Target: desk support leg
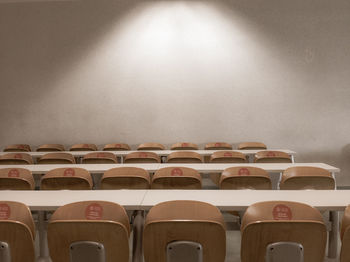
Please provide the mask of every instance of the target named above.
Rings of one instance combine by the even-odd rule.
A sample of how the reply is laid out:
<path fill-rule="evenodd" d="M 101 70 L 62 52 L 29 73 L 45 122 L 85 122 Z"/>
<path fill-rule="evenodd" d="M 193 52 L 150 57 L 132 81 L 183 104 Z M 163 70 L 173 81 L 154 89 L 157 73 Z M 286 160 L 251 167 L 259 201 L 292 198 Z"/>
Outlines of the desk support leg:
<path fill-rule="evenodd" d="M 329 233 L 328 252 L 328 257 L 331 258 L 336 258 L 337 256 L 338 246 L 339 218 L 339 213 L 336 211 L 330 211 L 329 215 L 329 219 L 331 223 L 331 230 Z"/>
<path fill-rule="evenodd" d="M 133 239 L 132 262 L 142 262 L 143 260 L 143 245 L 142 241 L 143 237 L 144 221 L 145 211 L 139 210 L 138 210 L 134 212 L 133 217 L 134 215 L 133 224 Z"/>
<path fill-rule="evenodd" d="M 47 232 L 45 224 L 45 215 L 46 215 L 45 211 L 39 211 L 38 214 L 38 222 L 39 242 L 39 246 L 40 250 L 39 257 L 37 261 L 40 262 L 49 261 L 49 255 L 47 241 Z"/>

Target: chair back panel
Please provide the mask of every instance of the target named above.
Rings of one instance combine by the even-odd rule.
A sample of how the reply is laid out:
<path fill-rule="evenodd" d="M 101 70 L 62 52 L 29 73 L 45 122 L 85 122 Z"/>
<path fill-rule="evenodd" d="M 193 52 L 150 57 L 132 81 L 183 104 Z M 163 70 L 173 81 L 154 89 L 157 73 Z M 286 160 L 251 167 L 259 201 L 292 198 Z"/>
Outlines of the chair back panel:
<path fill-rule="evenodd" d="M 246 156 L 243 154 L 239 152 L 231 151 L 218 151 L 211 154 L 209 162 L 212 163 L 244 163 L 248 162 Z"/>
<path fill-rule="evenodd" d="M 256 153 L 255 158 L 255 162 L 258 163 L 292 163 L 292 159 L 291 158 L 287 153 L 279 151 L 260 151 Z"/>
<path fill-rule="evenodd" d="M 103 151 L 126 151 L 130 150 L 130 146 L 128 144 L 122 143 L 114 143 L 112 144 L 108 144 L 104 146 Z"/>
<path fill-rule="evenodd" d="M 157 150 L 163 150 L 165 149 L 164 145 L 163 145 L 159 143 L 143 143 L 138 146 L 137 150 L 150 150 L 148 151 Z"/>
<path fill-rule="evenodd" d="M 33 164 L 33 161 L 32 156 L 26 153 L 8 153 L 1 156 L 0 157 L 0 164 L 7 165 L 22 165 Z"/>
<path fill-rule="evenodd" d="M 150 188 L 150 177 L 149 173 L 145 170 L 141 168 L 131 167 L 120 167 L 118 168 L 114 168 L 106 171 L 103 176 L 101 180 L 101 189 L 146 189 Z"/>
<path fill-rule="evenodd" d="M 232 150 L 232 145 L 228 143 L 222 142 L 211 142 L 206 144 L 204 149 L 207 150 Z"/>
<path fill-rule="evenodd" d="M 162 168 L 156 171 L 152 179 L 152 183 L 151 188 L 154 189 L 201 189 L 202 185 L 202 181 L 201 176 L 197 171 L 191 168 L 181 167 L 169 167 L 165 168 Z"/>
<path fill-rule="evenodd" d="M 59 152 L 61 153 L 48 153 L 42 156 L 37 162 L 39 164 L 74 164 L 76 163 L 75 159 L 73 155 L 69 153 L 63 153 Z"/>
<path fill-rule="evenodd" d="M 31 150 L 30 146 L 27 144 L 17 144 L 13 145 L 9 145 L 5 147 L 4 152 L 30 152 Z"/>
<path fill-rule="evenodd" d="M 249 150 L 262 149 L 266 149 L 267 147 L 264 143 L 258 142 L 243 142 L 238 145 L 238 149 L 241 150 L 245 150 L 245 149 Z"/>
<path fill-rule="evenodd" d="M 51 170 L 42 177 L 41 184 L 41 189 L 44 190 L 88 190 L 92 189 L 93 183 L 90 173 L 86 170 L 81 168 L 58 168 Z"/>
<path fill-rule="evenodd" d="M 35 184 L 34 179 L 30 170 L 25 169 L 21 168 L 3 168 L 5 169 L 0 169 L 0 190 L 32 190 L 35 188 Z"/>
<path fill-rule="evenodd" d="M 94 144 L 77 144 L 73 145 L 70 149 L 70 151 L 96 151 L 98 150 L 96 145 Z"/>
<path fill-rule="evenodd" d="M 44 152 L 59 151 L 65 151 L 65 147 L 63 145 L 59 144 L 46 144 L 39 146 L 36 151 L 40 152 Z"/>
<path fill-rule="evenodd" d="M 126 155 L 124 159 L 124 163 L 160 163 L 160 157 L 156 154 L 152 152 L 134 152 Z"/>
<path fill-rule="evenodd" d="M 203 159 L 201 155 L 196 152 L 186 151 L 179 151 L 177 152 L 173 152 L 168 155 L 167 159 L 167 163 L 202 163 L 203 161 Z"/>
<path fill-rule="evenodd" d="M 198 150 L 198 145 L 193 143 L 185 142 L 179 142 L 181 143 L 176 143 L 171 146 L 171 150 Z"/>
<path fill-rule="evenodd" d="M 113 153 L 109 152 L 94 152 L 84 155 L 84 156 L 82 160 L 82 163 L 87 164 L 111 164 L 118 163 L 117 157 Z"/>

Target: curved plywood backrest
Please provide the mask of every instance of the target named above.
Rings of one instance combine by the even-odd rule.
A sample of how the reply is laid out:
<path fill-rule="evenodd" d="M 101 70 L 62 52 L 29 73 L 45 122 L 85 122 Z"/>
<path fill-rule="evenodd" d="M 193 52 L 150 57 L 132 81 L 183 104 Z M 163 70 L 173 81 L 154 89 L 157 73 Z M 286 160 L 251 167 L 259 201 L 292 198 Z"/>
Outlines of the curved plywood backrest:
<path fill-rule="evenodd" d="M 98 150 L 96 145 L 94 144 L 77 144 L 73 145 L 70 149 L 70 151 L 96 151 Z"/>
<path fill-rule="evenodd" d="M 126 151 L 130 150 L 130 146 L 128 144 L 122 143 L 114 143 L 112 144 L 108 144 L 104 146 L 103 151 Z"/>
<path fill-rule="evenodd" d="M 258 142 L 243 142 L 238 145 L 238 149 L 241 150 L 246 150 L 263 149 L 267 149 L 267 147 L 264 143 Z"/>
<path fill-rule="evenodd" d="M 44 155 L 39 159 L 37 161 L 38 164 L 76 164 L 75 159 L 73 155 L 69 153 L 64 153 L 60 152 L 58 153 L 48 153 Z"/>
<path fill-rule="evenodd" d="M 271 179 L 267 171 L 263 170 L 264 169 L 253 167 L 244 166 L 240 167 L 233 167 L 225 169 L 222 173 L 219 184 L 220 189 L 251 189 L 268 190 L 272 189 Z"/>
<path fill-rule="evenodd" d="M 244 163 L 248 162 L 246 157 L 243 153 L 232 151 L 215 151 L 210 157 L 209 163 Z"/>
<path fill-rule="evenodd" d="M 156 153 L 150 152 L 134 152 L 126 155 L 124 159 L 124 163 L 160 163 L 160 158 Z"/>
<path fill-rule="evenodd" d="M 4 169 L 0 169 L 0 190 L 34 190 L 35 186 L 35 184 L 33 176 L 30 170 L 25 169 L 21 168 L 2 168 Z"/>
<path fill-rule="evenodd" d="M 175 241 L 193 241 L 201 244 L 203 248 L 203 261 L 210 262 L 222 262 L 225 260 L 226 248 L 225 223 L 222 215 L 216 207 L 204 202 L 194 201 L 182 201 L 178 200 L 165 202 L 158 204 L 151 208 L 146 218 L 143 241 L 145 262 L 162 262 L 166 261 L 166 248 L 168 243 Z"/>
<path fill-rule="evenodd" d="M 82 162 L 84 164 L 109 164 L 118 163 L 117 157 L 113 153 L 109 152 L 94 152 L 84 155 Z"/>
<path fill-rule="evenodd" d="M 146 189 L 150 188 L 150 177 L 149 173 L 145 170 L 141 168 L 131 167 L 117 167 L 119 168 L 108 169 L 104 174 L 101 180 L 101 184 L 100 189 Z"/>
<path fill-rule="evenodd" d="M 93 183 L 90 173 L 86 170 L 82 168 L 58 168 L 51 170 L 44 175 L 41 180 L 41 189 L 44 190 L 87 190 L 92 189 Z"/>
<path fill-rule="evenodd" d="M 157 150 L 163 150 L 165 149 L 164 145 L 163 145 L 159 143 L 143 143 L 138 146 L 137 150 L 150 150 L 148 151 Z"/>
<path fill-rule="evenodd" d="M 193 143 L 185 142 L 179 142 L 181 143 L 176 143 L 171 146 L 171 150 L 198 150 L 198 145 Z"/>
<path fill-rule="evenodd" d="M 31 151 L 31 147 L 27 144 L 13 144 L 15 145 L 10 145 L 6 146 L 4 150 L 2 151 L 7 152 L 29 152 Z"/>
<path fill-rule="evenodd" d="M 167 160 L 168 163 L 202 163 L 203 161 L 203 159 L 201 155 L 195 152 L 187 151 L 179 151 L 177 152 L 173 152 L 168 155 Z"/>
<path fill-rule="evenodd" d="M 19 153 L 8 153 L 1 156 L 0 157 L 0 164 L 7 165 L 22 165 L 33 164 L 33 161 L 32 156 L 26 153 L 22 153 L 18 152 Z"/>
<path fill-rule="evenodd" d="M 269 201 L 252 204 L 247 210 L 242 220 L 241 230 L 242 234 L 241 249 L 241 262 L 265 262 L 266 247 L 269 244 L 277 242 L 293 242 L 300 243 L 304 249 L 304 261 L 313 262 L 323 262 L 325 253 L 325 249 L 327 238 L 327 231 L 322 216 L 319 211 L 312 207 L 302 203 L 283 201 Z"/>
<path fill-rule="evenodd" d="M 36 151 L 41 152 L 60 151 L 65 151 L 65 149 L 63 145 L 59 144 L 44 144 L 40 146 L 39 146 Z"/>
<path fill-rule="evenodd" d="M 342 245 L 340 255 L 340 262 L 345 262 L 350 261 L 350 206 L 346 206 L 348 207 L 346 208 L 342 219 L 340 236 L 342 243 Z"/>
<path fill-rule="evenodd" d="M 291 158 L 287 153 L 280 151 L 260 151 L 255 154 L 255 160 L 253 160 L 257 163 L 292 163 L 292 159 Z"/>
<path fill-rule="evenodd" d="M 297 167 L 293 167 L 286 169 L 283 173 L 282 178 L 280 184 L 280 189 L 290 190 L 307 189 L 326 190 L 330 190 L 335 189 L 335 181 L 330 172 L 327 170 L 321 168 L 304 166 L 299 166 Z"/>
<path fill-rule="evenodd" d="M 230 150 L 232 149 L 232 145 L 228 143 L 224 142 L 211 142 L 206 144 L 204 149 L 207 150 Z"/>
<path fill-rule="evenodd" d="M 35 252 L 34 248 L 35 230 L 34 222 L 30 211 L 28 207 L 22 203 L 10 201 L 0 201 L 0 241 L 6 242 L 10 246 L 11 262 L 25 262 L 23 261 L 34 262 L 35 260 Z"/>
<path fill-rule="evenodd" d="M 113 261 L 117 260 L 123 262 L 129 262 L 129 247 L 128 242 L 130 231 L 129 220 L 125 210 L 123 207 L 115 203 L 103 201 L 83 201 L 69 204 L 58 208 L 52 216 L 48 228 L 48 243 L 51 257 L 54 262 L 65 262 L 70 261 L 69 256 L 69 250 L 70 244 L 79 241 L 91 241 L 103 244 L 106 256 L 106 261 Z"/>
<path fill-rule="evenodd" d="M 181 167 L 168 167 L 157 170 L 152 179 L 152 183 L 151 188 L 154 189 L 201 189 L 202 185 L 202 180 L 200 175 L 197 170 L 191 168 Z"/>

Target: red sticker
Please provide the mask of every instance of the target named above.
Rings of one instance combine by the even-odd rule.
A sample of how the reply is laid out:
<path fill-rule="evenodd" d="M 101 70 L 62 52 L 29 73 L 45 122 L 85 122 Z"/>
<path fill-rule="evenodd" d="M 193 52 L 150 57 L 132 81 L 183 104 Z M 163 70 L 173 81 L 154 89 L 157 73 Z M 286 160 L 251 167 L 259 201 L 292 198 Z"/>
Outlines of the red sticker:
<path fill-rule="evenodd" d="M 25 149 L 25 146 L 23 145 L 18 145 L 17 148 L 20 149 Z"/>
<path fill-rule="evenodd" d="M 97 153 L 97 158 L 103 158 L 107 156 L 103 153 Z"/>
<path fill-rule="evenodd" d="M 183 176 L 183 171 L 179 168 L 174 168 L 173 170 L 172 168 L 171 175 L 172 176 Z"/>
<path fill-rule="evenodd" d="M 89 205 L 88 205 L 85 210 L 85 215 L 86 219 L 91 220 L 97 220 L 102 218 L 103 210 L 102 206 L 96 203 L 94 203 Z"/>
<path fill-rule="evenodd" d="M 221 143 L 215 143 L 215 147 L 221 147 Z"/>
<path fill-rule="evenodd" d="M 232 153 L 230 152 L 225 152 L 224 155 L 224 157 L 232 157 Z"/>
<path fill-rule="evenodd" d="M 182 147 L 188 147 L 190 145 L 187 143 L 182 143 Z"/>
<path fill-rule="evenodd" d="M 116 149 L 117 148 L 120 148 L 121 146 L 121 144 L 115 144 Z"/>
<path fill-rule="evenodd" d="M 292 213 L 291 209 L 287 206 L 282 204 L 279 204 L 274 207 L 272 212 L 274 220 L 291 220 L 292 218 Z"/>
<path fill-rule="evenodd" d="M 65 169 L 63 176 L 68 177 L 76 176 L 75 175 L 75 170 L 71 168 L 67 168 L 69 169 Z"/>
<path fill-rule="evenodd" d="M 268 152 L 267 155 L 269 157 L 275 157 L 276 156 L 274 152 Z"/>
<path fill-rule="evenodd" d="M 6 204 L 0 204 L 0 220 L 5 220 L 9 219 L 10 215 L 11 215 L 11 211 L 10 207 Z"/>
<path fill-rule="evenodd" d="M 246 168 L 241 168 L 240 170 L 239 168 L 238 175 L 241 176 L 249 176 L 250 175 L 250 171 Z"/>
<path fill-rule="evenodd" d="M 24 157 L 20 154 L 15 154 L 14 157 L 16 159 L 21 159 Z"/>
<path fill-rule="evenodd" d="M 147 153 L 141 152 L 140 154 L 139 152 L 139 157 L 144 158 L 148 157 L 147 156 Z"/>
<path fill-rule="evenodd" d="M 16 169 L 11 169 L 8 173 L 8 177 L 12 178 L 19 177 L 19 171 Z"/>

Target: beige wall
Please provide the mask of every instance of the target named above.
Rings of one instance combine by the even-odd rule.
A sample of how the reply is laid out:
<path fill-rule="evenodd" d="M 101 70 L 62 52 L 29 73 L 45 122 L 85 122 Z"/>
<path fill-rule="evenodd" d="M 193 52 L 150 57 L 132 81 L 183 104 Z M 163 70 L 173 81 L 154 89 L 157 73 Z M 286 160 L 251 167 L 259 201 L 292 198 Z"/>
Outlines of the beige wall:
<path fill-rule="evenodd" d="M 289 0 L 179 1 L 82 0 L 71 2 L 45 2 L 0 4 L 0 146 L 12 143 L 29 143 L 33 145 L 44 143 L 62 143 L 66 145 L 85 141 L 100 144 L 117 141 L 126 142 L 134 145 L 147 141 L 158 141 L 165 144 L 181 141 L 191 141 L 202 144 L 208 141 L 225 141 L 233 143 L 249 140 L 264 141 L 270 148 L 288 148 L 298 152 L 297 161 L 317 161 L 336 165 L 343 170 L 337 181 L 344 185 L 350 183 L 350 2 L 346 0 Z"/>

